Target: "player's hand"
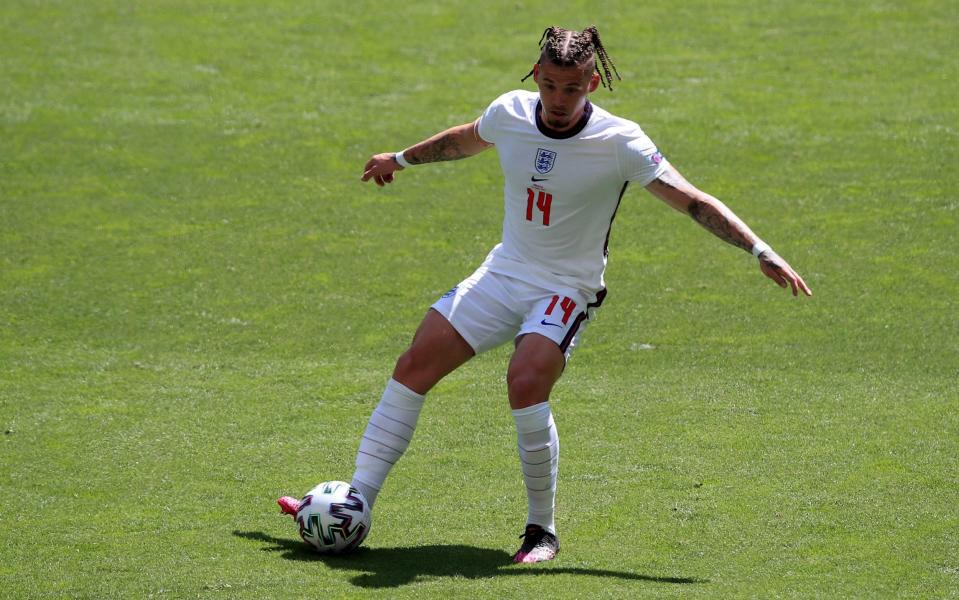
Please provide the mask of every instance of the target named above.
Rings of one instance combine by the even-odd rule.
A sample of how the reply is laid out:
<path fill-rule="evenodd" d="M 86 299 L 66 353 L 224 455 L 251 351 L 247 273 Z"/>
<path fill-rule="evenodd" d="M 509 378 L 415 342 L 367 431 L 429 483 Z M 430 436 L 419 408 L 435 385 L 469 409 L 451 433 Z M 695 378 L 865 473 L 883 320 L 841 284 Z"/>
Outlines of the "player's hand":
<path fill-rule="evenodd" d="M 366 182 L 372 178 L 377 185 L 381 187 L 388 183 L 392 183 L 394 179 L 393 172 L 404 169 L 395 161 L 393 153 L 385 153 L 372 156 L 365 165 L 361 181 Z"/>
<path fill-rule="evenodd" d="M 772 250 L 768 249 L 760 254 L 758 258 L 761 270 L 768 277 L 774 281 L 782 288 L 791 287 L 793 296 L 798 296 L 799 289 L 807 296 L 812 296 L 812 292 L 806 284 L 800 275 L 793 270 L 788 263 Z"/>

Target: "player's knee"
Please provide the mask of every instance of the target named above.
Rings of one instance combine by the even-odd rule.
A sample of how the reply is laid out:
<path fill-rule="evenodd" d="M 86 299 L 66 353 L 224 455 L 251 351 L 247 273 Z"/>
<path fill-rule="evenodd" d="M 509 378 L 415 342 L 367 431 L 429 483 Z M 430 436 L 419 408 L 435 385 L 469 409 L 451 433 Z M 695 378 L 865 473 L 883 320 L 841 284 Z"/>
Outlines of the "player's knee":
<path fill-rule="evenodd" d="M 410 348 L 399 357 L 394 368 L 393 378 L 398 381 L 421 378 L 425 367 L 422 360 L 419 358 L 413 348 Z"/>
<path fill-rule="evenodd" d="M 530 405 L 545 401 L 548 397 L 552 382 L 548 378 L 538 371 L 533 369 L 513 368 L 507 373 L 507 384 L 509 397 L 512 404 Z"/>
<path fill-rule="evenodd" d="M 400 356 L 394 368 L 393 379 L 420 393 L 425 393 L 435 385 L 445 374 L 439 364 L 431 357 L 431 353 L 419 349 L 414 345 Z"/>

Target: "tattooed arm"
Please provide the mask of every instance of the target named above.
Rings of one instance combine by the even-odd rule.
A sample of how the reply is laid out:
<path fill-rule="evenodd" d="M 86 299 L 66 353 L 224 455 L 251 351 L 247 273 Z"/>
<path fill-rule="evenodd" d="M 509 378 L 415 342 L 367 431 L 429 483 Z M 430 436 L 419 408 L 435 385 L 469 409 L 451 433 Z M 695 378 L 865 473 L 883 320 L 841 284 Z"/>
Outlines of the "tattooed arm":
<path fill-rule="evenodd" d="M 670 165 L 662 175 L 646 187 L 650 192 L 673 208 L 683 213 L 687 214 L 707 230 L 726 242 L 749 252 L 759 239 L 742 220 L 737 217 L 728 207 L 716 198 L 697 189 Z"/>
<path fill-rule="evenodd" d="M 404 158 L 412 165 L 441 161 L 457 160 L 477 154 L 493 145 L 481 138 L 477 132 L 478 120 L 447 129 L 403 151 Z M 361 180 L 365 182 L 372 178 L 378 186 L 393 182 L 393 172 L 404 169 L 396 160 L 394 152 L 373 155 L 366 164 Z"/>
<path fill-rule="evenodd" d="M 646 186 L 651 193 L 675 209 L 688 215 L 708 231 L 725 241 L 750 253 L 757 243 L 763 244 L 759 237 L 730 209 L 718 199 L 698 189 L 687 181 L 671 164 L 662 175 Z M 800 276 L 790 267 L 788 263 L 768 247 L 758 255 L 761 271 L 783 288 L 790 286 L 795 297 L 800 290 L 807 296 L 812 296 L 811 291 Z"/>

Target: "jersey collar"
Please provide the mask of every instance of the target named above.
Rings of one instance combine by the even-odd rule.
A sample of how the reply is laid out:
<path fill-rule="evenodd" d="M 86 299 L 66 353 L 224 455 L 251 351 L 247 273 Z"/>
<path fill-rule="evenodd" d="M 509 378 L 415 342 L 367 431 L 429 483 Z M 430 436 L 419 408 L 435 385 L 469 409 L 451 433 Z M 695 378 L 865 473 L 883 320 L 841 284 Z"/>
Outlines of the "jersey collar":
<path fill-rule="evenodd" d="M 587 98 L 585 104 L 583 113 L 580 119 L 572 128 L 562 131 L 558 131 L 549 127 L 541 118 L 541 113 L 542 105 L 541 100 L 538 100 L 535 110 L 535 119 L 538 130 L 544 135 L 553 139 L 567 139 L 577 135 L 585 128 L 592 114 L 592 106 Z"/>

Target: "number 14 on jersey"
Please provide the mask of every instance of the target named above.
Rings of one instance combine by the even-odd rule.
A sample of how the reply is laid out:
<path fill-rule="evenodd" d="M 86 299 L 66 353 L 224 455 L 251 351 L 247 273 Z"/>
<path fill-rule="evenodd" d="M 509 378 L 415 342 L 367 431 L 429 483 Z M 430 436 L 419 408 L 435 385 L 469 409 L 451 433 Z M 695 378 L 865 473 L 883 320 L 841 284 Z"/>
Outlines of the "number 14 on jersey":
<path fill-rule="evenodd" d="M 550 211 L 552 199 L 552 195 L 542 190 L 535 190 L 531 188 L 527 188 L 528 195 L 527 199 L 526 218 L 529 222 L 534 220 L 534 206 L 542 215 L 542 223 L 545 227 L 550 225 Z"/>

